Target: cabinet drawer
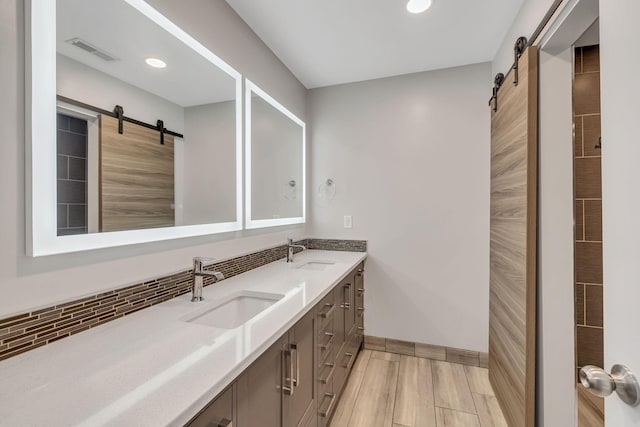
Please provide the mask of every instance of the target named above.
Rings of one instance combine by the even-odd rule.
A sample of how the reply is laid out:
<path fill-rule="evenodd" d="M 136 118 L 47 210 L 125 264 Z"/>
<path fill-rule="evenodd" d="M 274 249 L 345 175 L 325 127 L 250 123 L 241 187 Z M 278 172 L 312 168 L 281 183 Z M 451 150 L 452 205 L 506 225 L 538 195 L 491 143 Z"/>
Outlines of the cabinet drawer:
<path fill-rule="evenodd" d="M 326 361 L 334 361 L 337 347 L 335 341 L 335 335 L 330 336 L 325 335 L 319 339 L 318 346 L 318 366 L 322 367 Z M 322 341 L 319 340 L 322 339 Z"/>
<path fill-rule="evenodd" d="M 323 330 L 327 325 L 332 323 L 333 318 L 336 308 L 335 298 L 335 294 L 332 290 L 316 307 L 316 311 L 318 322 L 319 330 Z"/>
<path fill-rule="evenodd" d="M 319 426 L 326 426 L 337 404 L 337 394 L 333 389 L 332 382 L 323 387 L 319 387 L 318 400 L 318 406 Z"/>
<path fill-rule="evenodd" d="M 327 360 L 321 364 L 318 368 L 318 373 L 317 377 L 320 384 L 319 388 L 323 388 L 323 386 L 332 382 L 333 378 L 333 374 L 335 373 L 336 367 L 335 359 L 332 358 Z"/>
<path fill-rule="evenodd" d="M 354 363 L 357 356 L 357 352 L 359 348 L 359 336 L 355 334 L 350 338 L 348 343 L 343 347 L 343 351 L 339 354 L 336 360 L 339 366 L 341 366 L 349 371 L 352 367 Z"/>

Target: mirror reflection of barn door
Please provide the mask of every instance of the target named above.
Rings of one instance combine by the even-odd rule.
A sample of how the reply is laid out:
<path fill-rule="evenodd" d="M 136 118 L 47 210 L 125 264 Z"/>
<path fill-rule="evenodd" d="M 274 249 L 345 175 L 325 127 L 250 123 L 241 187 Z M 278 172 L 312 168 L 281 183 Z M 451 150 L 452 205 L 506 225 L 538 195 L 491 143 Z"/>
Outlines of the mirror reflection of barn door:
<path fill-rule="evenodd" d="M 160 136 L 158 131 L 124 121 L 122 135 L 118 131 L 118 119 L 100 115 L 100 158 L 99 171 L 100 231 L 104 232 L 174 226 L 175 222 L 174 209 L 174 137 L 164 134 L 164 144 L 160 144 Z"/>
<path fill-rule="evenodd" d="M 532 46 L 525 49 L 517 63 L 517 84 L 514 69 L 509 73 L 498 91 L 491 117 L 491 205 L 490 246 L 490 311 L 489 334 L 489 377 L 506 420 L 510 426 L 534 426 L 535 420 L 536 257 L 537 140 L 538 76 L 538 59 L 536 47 Z"/>

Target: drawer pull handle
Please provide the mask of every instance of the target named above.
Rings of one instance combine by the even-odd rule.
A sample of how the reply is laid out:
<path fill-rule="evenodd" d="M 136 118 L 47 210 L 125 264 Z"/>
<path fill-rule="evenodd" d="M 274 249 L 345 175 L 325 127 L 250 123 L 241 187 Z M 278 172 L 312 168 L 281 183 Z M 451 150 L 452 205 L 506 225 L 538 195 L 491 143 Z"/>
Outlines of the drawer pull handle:
<path fill-rule="evenodd" d="M 364 290 L 366 289 L 360 288 L 356 290 L 358 291 L 358 292 L 362 294 L 366 291 Z"/>
<path fill-rule="evenodd" d="M 349 352 L 345 352 L 345 356 L 349 357 L 349 358 L 348 362 L 344 365 L 343 366 L 343 367 L 348 368 L 350 367 L 351 363 L 352 362 L 354 357 L 354 353 Z"/>
<path fill-rule="evenodd" d="M 321 318 L 326 318 L 330 316 L 334 310 L 335 308 L 335 304 L 331 303 L 326 303 L 325 306 L 328 307 L 326 306 L 331 307 L 325 312 L 320 312 L 319 314 Z"/>
<path fill-rule="evenodd" d="M 358 326 L 357 329 L 361 331 L 363 331 L 366 329 L 364 327 L 360 326 Z"/>
<path fill-rule="evenodd" d="M 363 307 L 358 307 L 357 310 L 360 311 L 365 311 L 365 308 Z"/>
<path fill-rule="evenodd" d="M 335 335 L 335 333 L 327 332 L 325 332 L 325 335 L 330 337 L 327 343 L 325 344 L 321 344 L 319 345 L 320 349 L 325 350 L 326 350 L 332 345 Z"/>
<path fill-rule="evenodd" d="M 331 368 L 328 374 L 325 379 L 321 378 L 320 377 L 319 382 L 326 385 L 331 378 L 335 370 L 335 363 L 328 362 L 324 364 L 324 365 Z"/>
<path fill-rule="evenodd" d="M 325 417 L 327 417 L 330 413 L 334 404 L 336 396 L 336 394 L 334 393 L 326 392 L 324 396 L 325 398 L 329 397 L 330 399 L 329 405 L 328 405 L 326 409 L 320 409 L 319 412 L 320 416 Z"/>

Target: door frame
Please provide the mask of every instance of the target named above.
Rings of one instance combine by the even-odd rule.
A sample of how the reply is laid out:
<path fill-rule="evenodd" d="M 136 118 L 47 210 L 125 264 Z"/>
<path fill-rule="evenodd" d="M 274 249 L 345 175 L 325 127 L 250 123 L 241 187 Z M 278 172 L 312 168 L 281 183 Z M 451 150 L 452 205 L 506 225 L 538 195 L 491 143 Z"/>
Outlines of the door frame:
<path fill-rule="evenodd" d="M 577 425 L 577 408 L 575 354 L 574 246 L 575 242 L 574 217 L 574 165 L 572 89 L 573 69 L 573 45 L 598 17 L 598 0 L 566 0 L 560 6 L 535 43 L 539 49 L 539 166 L 538 221 L 538 335 L 537 358 L 537 426 Z"/>

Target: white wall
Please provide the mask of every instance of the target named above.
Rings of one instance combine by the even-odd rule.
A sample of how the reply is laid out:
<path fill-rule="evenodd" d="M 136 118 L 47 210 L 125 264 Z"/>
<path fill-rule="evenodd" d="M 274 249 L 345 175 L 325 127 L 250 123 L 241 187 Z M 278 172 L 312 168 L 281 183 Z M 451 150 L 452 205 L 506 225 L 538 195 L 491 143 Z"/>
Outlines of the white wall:
<path fill-rule="evenodd" d="M 0 51 L 4 54 L 0 65 L 0 92 L 4 96 L 0 108 L 4 123 L 0 130 L 0 222 L 3 226 L 0 242 L 0 317 L 107 289 L 189 267 L 193 256 L 228 257 L 284 242 L 287 235 L 298 236 L 306 234 L 304 226 L 294 226 L 268 230 L 210 236 L 88 252 L 77 254 L 52 256 L 34 259 L 25 256 L 24 92 L 24 0 L 5 0 L 0 3 Z M 224 1 L 192 0 L 186 8 L 183 3 L 166 0 L 153 0 L 152 4 L 157 4 L 166 15 L 241 72 L 249 77 L 304 120 L 306 90 Z"/>
<path fill-rule="evenodd" d="M 461 67 L 310 90 L 308 107 L 312 142 L 312 198 L 322 182 L 331 177 L 336 184 L 336 196 L 330 203 L 312 203 L 313 235 L 330 238 L 363 238 L 369 240 L 367 269 L 366 318 L 366 334 L 486 352 L 488 348 L 490 147 L 490 110 L 486 103 L 491 90 L 490 63 Z M 343 229 L 343 215 L 353 215 L 353 229 Z"/>

